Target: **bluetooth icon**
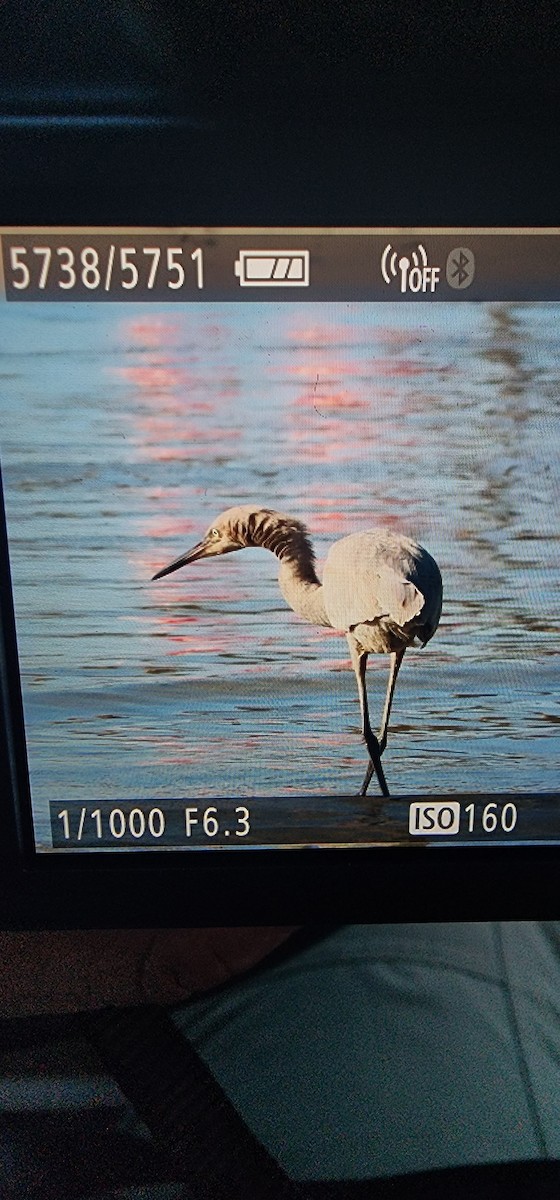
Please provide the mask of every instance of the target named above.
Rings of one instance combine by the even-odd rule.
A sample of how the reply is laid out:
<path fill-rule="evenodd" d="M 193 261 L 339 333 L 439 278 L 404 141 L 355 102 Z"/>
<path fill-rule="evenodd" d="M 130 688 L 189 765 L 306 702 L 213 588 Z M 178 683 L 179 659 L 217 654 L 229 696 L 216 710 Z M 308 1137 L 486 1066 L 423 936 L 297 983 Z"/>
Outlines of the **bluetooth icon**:
<path fill-rule="evenodd" d="M 471 285 L 473 281 L 475 272 L 475 263 L 474 254 L 467 248 L 461 247 L 453 250 L 448 256 L 446 266 L 446 277 L 448 285 L 455 289 L 464 289 Z"/>

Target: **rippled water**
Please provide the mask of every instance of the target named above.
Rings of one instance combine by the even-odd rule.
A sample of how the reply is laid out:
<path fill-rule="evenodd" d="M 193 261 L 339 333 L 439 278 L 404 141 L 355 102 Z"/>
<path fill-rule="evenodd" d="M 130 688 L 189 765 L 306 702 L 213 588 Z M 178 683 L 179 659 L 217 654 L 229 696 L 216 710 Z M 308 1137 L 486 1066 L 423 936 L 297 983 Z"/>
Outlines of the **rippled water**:
<path fill-rule="evenodd" d="M 441 626 L 426 649 L 407 653 L 397 689 L 385 767 L 392 793 L 554 790 L 558 780 L 559 587 L 558 418 L 560 387 L 560 305 L 336 305 L 225 304 L 212 306 L 16 304 L 3 308 L 1 442 L 34 803 L 46 841 L 46 799 L 353 793 L 365 767 L 355 686 L 344 637 L 304 624 L 287 609 L 279 593 L 274 556 L 255 549 L 193 565 L 154 585 L 152 573 L 196 541 L 218 513 L 231 504 L 256 501 L 302 518 L 313 535 L 320 565 L 333 539 L 379 523 L 415 535 L 439 561 L 445 583 Z M 388 660 L 371 657 L 368 672 L 372 719 L 382 708 Z"/>

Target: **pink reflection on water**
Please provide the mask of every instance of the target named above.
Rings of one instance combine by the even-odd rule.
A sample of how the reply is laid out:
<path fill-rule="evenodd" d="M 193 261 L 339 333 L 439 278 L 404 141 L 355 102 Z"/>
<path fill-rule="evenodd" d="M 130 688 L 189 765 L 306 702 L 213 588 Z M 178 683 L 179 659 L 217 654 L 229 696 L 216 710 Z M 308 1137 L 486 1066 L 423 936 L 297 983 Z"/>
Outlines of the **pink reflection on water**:
<path fill-rule="evenodd" d="M 167 652 L 170 657 L 177 657 L 189 655 L 194 655 L 217 654 L 224 650 L 228 650 L 230 645 L 229 640 L 214 639 L 185 634 L 183 635 L 169 635 L 168 639 L 171 645 L 181 644 L 181 649 L 169 648 Z"/>
<path fill-rule="evenodd" d="M 305 350 L 317 347 L 335 348 L 339 349 L 343 346 L 353 347 L 365 341 L 373 340 L 377 336 L 376 330 L 368 331 L 361 321 L 349 323 L 341 321 L 333 322 L 332 315 L 330 320 L 310 320 L 303 309 L 293 319 L 287 331 L 287 340 L 297 348 L 301 347 Z"/>
<path fill-rule="evenodd" d="M 240 394 L 240 385 L 238 381 L 234 379 L 231 379 L 220 387 L 217 394 L 220 401 L 229 400 L 238 398 Z"/>
<path fill-rule="evenodd" d="M 181 329 L 179 323 L 166 314 L 157 315 L 147 315 L 140 318 L 126 319 L 122 322 L 122 329 L 126 339 L 139 347 L 156 348 L 163 345 L 175 345 L 181 336 Z"/>
<path fill-rule="evenodd" d="M 120 410 L 128 428 L 126 444 L 137 462 L 161 464 L 160 479 L 164 479 L 165 463 L 235 457 L 241 434 L 237 412 L 233 407 L 239 393 L 238 368 L 226 359 L 224 351 L 232 335 L 227 324 L 214 316 L 211 321 L 184 311 L 180 317 L 161 315 L 122 320 L 116 331 L 124 352 L 112 371 L 131 389 Z M 135 576 L 147 586 L 154 601 L 147 634 L 165 633 L 163 661 L 183 656 L 219 655 L 231 650 L 233 635 L 226 615 L 220 615 L 215 629 L 209 621 L 208 608 L 212 603 L 233 604 L 245 598 L 242 591 L 222 585 L 217 591 L 212 570 L 187 581 L 188 572 L 159 583 L 151 583 L 151 575 L 198 540 L 205 525 L 188 514 L 189 498 L 204 496 L 205 488 L 194 481 L 187 487 L 150 486 L 140 498 L 140 520 L 135 512 L 132 537 L 152 550 L 148 555 L 139 551 L 130 562 Z M 206 614 L 180 611 L 189 604 L 206 610 Z M 187 332 L 190 345 L 187 353 L 181 346 Z M 244 639 L 235 631 L 236 644 Z M 194 505 L 198 514 L 201 500 Z"/>
<path fill-rule="evenodd" d="M 154 586 L 160 590 L 161 597 L 169 603 L 169 592 L 171 587 L 176 589 L 180 586 L 181 593 L 179 603 L 183 605 L 195 605 L 220 603 L 236 603 L 244 599 L 244 593 L 239 590 L 231 589 L 226 592 L 218 592 L 213 587 L 210 595 L 207 589 L 203 591 L 187 590 L 187 577 L 178 573 L 175 577 L 175 584 L 171 578 L 155 582 Z M 162 615 L 159 622 L 165 623 L 176 618 Z M 220 614 L 220 622 L 225 623 L 228 619 L 227 615 Z M 177 597 L 173 596 L 176 603 Z M 154 566 L 154 572 L 158 568 Z M 179 617 L 179 622 L 183 618 Z"/>
<path fill-rule="evenodd" d="M 360 423 L 353 427 L 352 438 L 344 421 L 328 418 L 318 428 L 302 428 L 298 422 L 287 429 L 286 440 L 295 460 L 313 461 L 328 463 L 339 463 L 353 461 L 360 457 L 364 443 L 375 437 L 374 431 L 367 427 L 363 429 Z"/>
<path fill-rule="evenodd" d="M 314 385 L 316 381 L 320 383 L 324 382 L 329 383 L 333 378 L 363 376 L 363 366 L 361 362 L 354 363 L 346 359 L 342 359 L 323 353 L 321 358 L 315 358 L 305 357 L 303 362 L 284 364 L 274 369 L 276 372 L 299 378 L 304 378 Z"/>
<path fill-rule="evenodd" d="M 312 530 L 318 533 L 329 532 L 338 533 L 342 532 L 346 529 L 347 521 L 347 514 L 340 512 L 324 512 L 316 515 L 313 520 L 312 525 Z"/>
<path fill-rule="evenodd" d="M 158 356 L 158 361 L 153 360 L 148 364 L 140 366 L 127 366 L 115 368 L 115 373 L 131 383 L 141 391 L 153 395 L 158 395 L 165 392 L 174 391 L 181 385 L 185 387 L 189 386 L 191 378 L 183 368 L 173 365 L 162 356 Z"/>
<path fill-rule="evenodd" d="M 195 533 L 199 533 L 197 523 L 187 518 L 180 519 L 161 517 L 156 516 L 149 518 L 142 522 L 142 532 L 144 536 L 152 538 L 175 538 L 180 539 L 188 536 L 191 541 L 195 541 Z"/>
<path fill-rule="evenodd" d="M 362 398 L 357 392 L 350 389 L 331 391 L 322 386 L 302 393 L 291 402 L 294 406 L 314 409 L 320 415 L 324 410 L 335 409 L 364 409 L 369 407 L 368 401 Z"/>
<path fill-rule="evenodd" d="M 190 615 L 184 614 L 180 616 L 166 616 L 162 618 L 161 623 L 167 627 L 171 627 L 176 626 L 181 627 L 185 624 L 190 623 L 199 623 L 199 619 L 198 615 Z"/>
<path fill-rule="evenodd" d="M 357 499 L 348 482 L 337 485 L 334 480 L 329 487 L 330 496 L 326 497 L 318 494 L 323 485 L 317 483 L 311 484 L 305 495 L 294 498 L 293 507 L 303 518 L 311 534 L 338 532 L 344 535 L 376 526 L 402 528 L 402 521 L 397 509 L 407 509 L 409 503 L 407 499 L 390 495 L 372 497 L 370 507 L 363 507 L 363 498 Z M 332 631 L 322 628 L 318 630 L 319 636 L 332 636 Z M 334 509 L 333 501 L 338 506 Z M 326 507 L 327 513 L 322 512 Z"/>
<path fill-rule="evenodd" d="M 382 379 L 414 378 L 430 369 L 425 364 L 410 357 L 387 356 L 371 359 L 371 348 L 375 333 L 369 338 L 360 333 L 360 345 L 348 343 L 348 355 L 341 354 L 340 346 L 347 344 L 348 328 L 343 325 L 314 323 L 310 326 L 304 321 L 294 325 L 290 332 L 298 344 L 290 362 L 284 366 L 285 373 L 295 379 L 305 378 L 309 385 L 292 398 L 287 409 L 286 441 L 291 461 L 321 465 L 350 464 L 363 458 L 364 445 L 375 446 L 401 443 L 401 431 L 387 422 L 394 414 L 401 397 L 396 387 L 379 385 Z M 330 527 L 336 532 L 337 523 L 334 517 Z M 402 348 L 395 343 L 397 355 Z"/>
<path fill-rule="evenodd" d="M 304 461 L 309 460 L 316 462 L 331 463 L 342 460 L 346 457 L 346 453 L 343 447 L 332 445 L 322 442 L 317 442 L 313 444 L 309 443 L 300 444 L 298 458 Z"/>
<path fill-rule="evenodd" d="M 149 414 L 142 418 L 137 419 L 131 441 L 142 448 L 142 458 L 155 462 L 180 461 L 216 456 L 231 457 L 232 449 L 241 434 L 238 424 L 225 426 L 208 423 L 204 424 L 190 422 L 186 418 L 186 405 L 182 407 L 175 420 L 168 412 L 165 416 Z"/>

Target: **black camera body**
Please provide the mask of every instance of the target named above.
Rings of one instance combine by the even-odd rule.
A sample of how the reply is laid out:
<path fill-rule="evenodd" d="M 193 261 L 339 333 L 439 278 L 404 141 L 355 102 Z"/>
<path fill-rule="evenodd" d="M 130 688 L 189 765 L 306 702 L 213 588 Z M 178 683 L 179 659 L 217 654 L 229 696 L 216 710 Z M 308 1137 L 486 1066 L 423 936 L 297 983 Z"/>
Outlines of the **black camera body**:
<path fill-rule="evenodd" d="M 373 113 L 323 125 L 239 113 L 196 121 L 174 112 L 132 121 L 4 125 L 7 170 L 0 198 L 6 374 L 0 448 L 6 521 L 2 526 L 2 926 L 50 928 L 555 917 L 560 834 L 556 694 L 558 498 L 554 496 L 560 257 L 556 183 L 550 171 L 534 185 L 546 140 L 527 137 L 536 115 L 471 113 L 471 124 L 455 125 L 451 110 L 412 125 L 405 105 L 384 122 Z"/>

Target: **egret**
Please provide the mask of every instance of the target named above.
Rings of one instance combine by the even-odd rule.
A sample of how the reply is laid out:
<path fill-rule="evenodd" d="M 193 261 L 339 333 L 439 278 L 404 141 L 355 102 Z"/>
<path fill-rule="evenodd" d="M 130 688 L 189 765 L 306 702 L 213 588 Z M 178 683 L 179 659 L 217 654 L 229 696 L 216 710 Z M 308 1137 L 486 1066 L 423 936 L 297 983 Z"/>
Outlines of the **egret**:
<path fill-rule="evenodd" d="M 366 795 L 374 770 L 383 796 L 390 795 L 380 759 L 386 747 L 388 725 L 397 677 L 407 646 L 427 644 L 437 629 L 442 608 L 442 581 L 438 565 L 427 551 L 410 538 L 382 527 L 351 534 L 332 544 L 325 561 L 322 585 L 315 571 L 315 556 L 307 528 L 300 520 L 268 508 L 242 505 L 227 509 L 212 524 L 200 542 L 153 575 L 155 581 L 199 559 L 230 553 L 248 547 L 261 547 L 274 553 L 280 561 L 278 584 L 284 598 L 295 613 L 310 623 L 331 627 L 347 637 L 359 695 L 363 735 L 370 757 L 360 796 Z M 390 654 L 390 670 L 380 727 L 377 736 L 371 730 L 366 685 L 366 667 L 369 653 Z"/>

